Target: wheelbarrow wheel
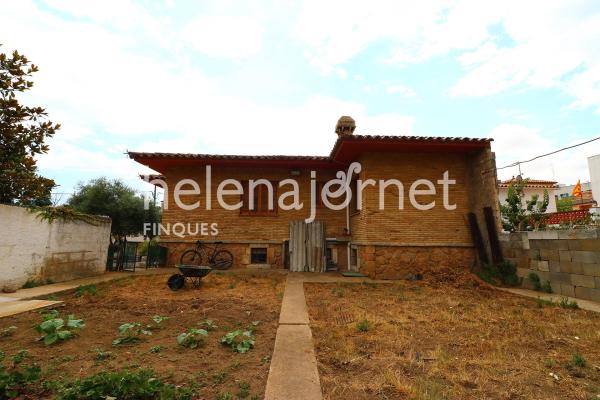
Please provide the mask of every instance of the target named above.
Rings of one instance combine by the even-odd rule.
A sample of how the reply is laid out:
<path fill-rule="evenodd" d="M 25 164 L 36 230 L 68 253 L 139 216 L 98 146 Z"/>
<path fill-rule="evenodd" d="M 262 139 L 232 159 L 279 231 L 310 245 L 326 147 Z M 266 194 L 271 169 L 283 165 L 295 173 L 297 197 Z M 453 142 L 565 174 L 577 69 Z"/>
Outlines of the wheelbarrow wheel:
<path fill-rule="evenodd" d="M 185 284 L 185 277 L 181 274 L 173 274 L 173 275 L 169 277 L 167 284 L 170 289 L 174 291 L 181 289 Z"/>

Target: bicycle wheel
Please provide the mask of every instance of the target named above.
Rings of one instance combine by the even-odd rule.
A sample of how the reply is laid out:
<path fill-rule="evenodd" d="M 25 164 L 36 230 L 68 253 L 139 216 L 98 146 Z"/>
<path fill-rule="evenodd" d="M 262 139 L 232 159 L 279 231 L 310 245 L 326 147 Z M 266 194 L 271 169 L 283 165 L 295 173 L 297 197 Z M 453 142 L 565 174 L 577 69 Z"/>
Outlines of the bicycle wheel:
<path fill-rule="evenodd" d="M 185 265 L 190 265 L 197 266 L 204 265 L 203 263 L 204 259 L 203 254 L 193 249 L 191 249 L 186 251 L 181 255 L 180 260 L 180 264 Z"/>
<path fill-rule="evenodd" d="M 232 253 L 227 250 L 219 250 L 213 258 L 211 265 L 212 268 L 220 270 L 224 270 L 230 268 L 233 263 L 233 257 Z"/>

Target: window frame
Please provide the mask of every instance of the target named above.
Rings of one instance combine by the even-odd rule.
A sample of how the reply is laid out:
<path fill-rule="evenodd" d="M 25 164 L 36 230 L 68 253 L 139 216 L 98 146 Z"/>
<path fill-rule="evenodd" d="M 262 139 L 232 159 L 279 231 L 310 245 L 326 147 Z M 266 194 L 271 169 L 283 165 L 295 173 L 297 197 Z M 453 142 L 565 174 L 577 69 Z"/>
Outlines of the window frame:
<path fill-rule="evenodd" d="M 268 188 L 262 184 L 256 186 L 254 191 L 255 199 L 254 210 L 249 210 L 249 180 L 245 180 L 241 181 L 243 193 L 240 197 L 242 204 L 239 215 L 242 216 L 278 216 L 278 189 L 279 181 L 270 181 L 273 188 L 273 210 L 268 210 Z"/>

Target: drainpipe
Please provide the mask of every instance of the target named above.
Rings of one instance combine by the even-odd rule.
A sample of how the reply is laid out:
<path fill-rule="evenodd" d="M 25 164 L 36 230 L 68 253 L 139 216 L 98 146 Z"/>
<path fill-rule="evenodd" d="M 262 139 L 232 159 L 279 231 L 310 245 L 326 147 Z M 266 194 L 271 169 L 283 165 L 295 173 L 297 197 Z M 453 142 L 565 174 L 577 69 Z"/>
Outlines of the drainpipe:
<path fill-rule="evenodd" d="M 347 243 L 347 269 L 351 271 L 351 242 L 350 239 Z M 349 204 L 346 207 L 346 231 L 349 236 L 350 234 L 350 222 L 349 205 L 351 204 L 347 203 Z"/>

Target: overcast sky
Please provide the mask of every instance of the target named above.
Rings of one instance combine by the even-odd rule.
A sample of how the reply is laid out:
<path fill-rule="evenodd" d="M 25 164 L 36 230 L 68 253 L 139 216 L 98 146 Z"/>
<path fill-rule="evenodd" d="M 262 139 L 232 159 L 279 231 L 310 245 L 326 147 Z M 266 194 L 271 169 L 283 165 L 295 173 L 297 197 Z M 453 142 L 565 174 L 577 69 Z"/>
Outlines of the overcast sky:
<path fill-rule="evenodd" d="M 40 67 L 33 90 L 22 98 L 28 104 L 45 106 L 53 121 L 62 123 L 62 128 L 50 142 L 50 153 L 39 158 L 40 172 L 61 184 L 57 191 L 71 191 L 77 182 L 99 176 L 118 177 L 139 188 L 144 188 L 135 175 L 145 170 L 123 155 L 126 150 L 248 154 L 328 154 L 336 138 L 333 129 L 339 115 L 351 115 L 358 123 L 357 133 L 374 134 L 492 137 L 499 167 L 600 135 L 600 1 L 593 1 L 436 1 L 215 1 L 33 1 L 4 1 L 0 6 L 0 52 L 19 50 Z M 521 167 L 526 177 L 571 183 L 589 178 L 586 157 L 600 153 L 600 141 Z M 515 168 L 498 171 L 502 179 L 518 173 Z"/>

